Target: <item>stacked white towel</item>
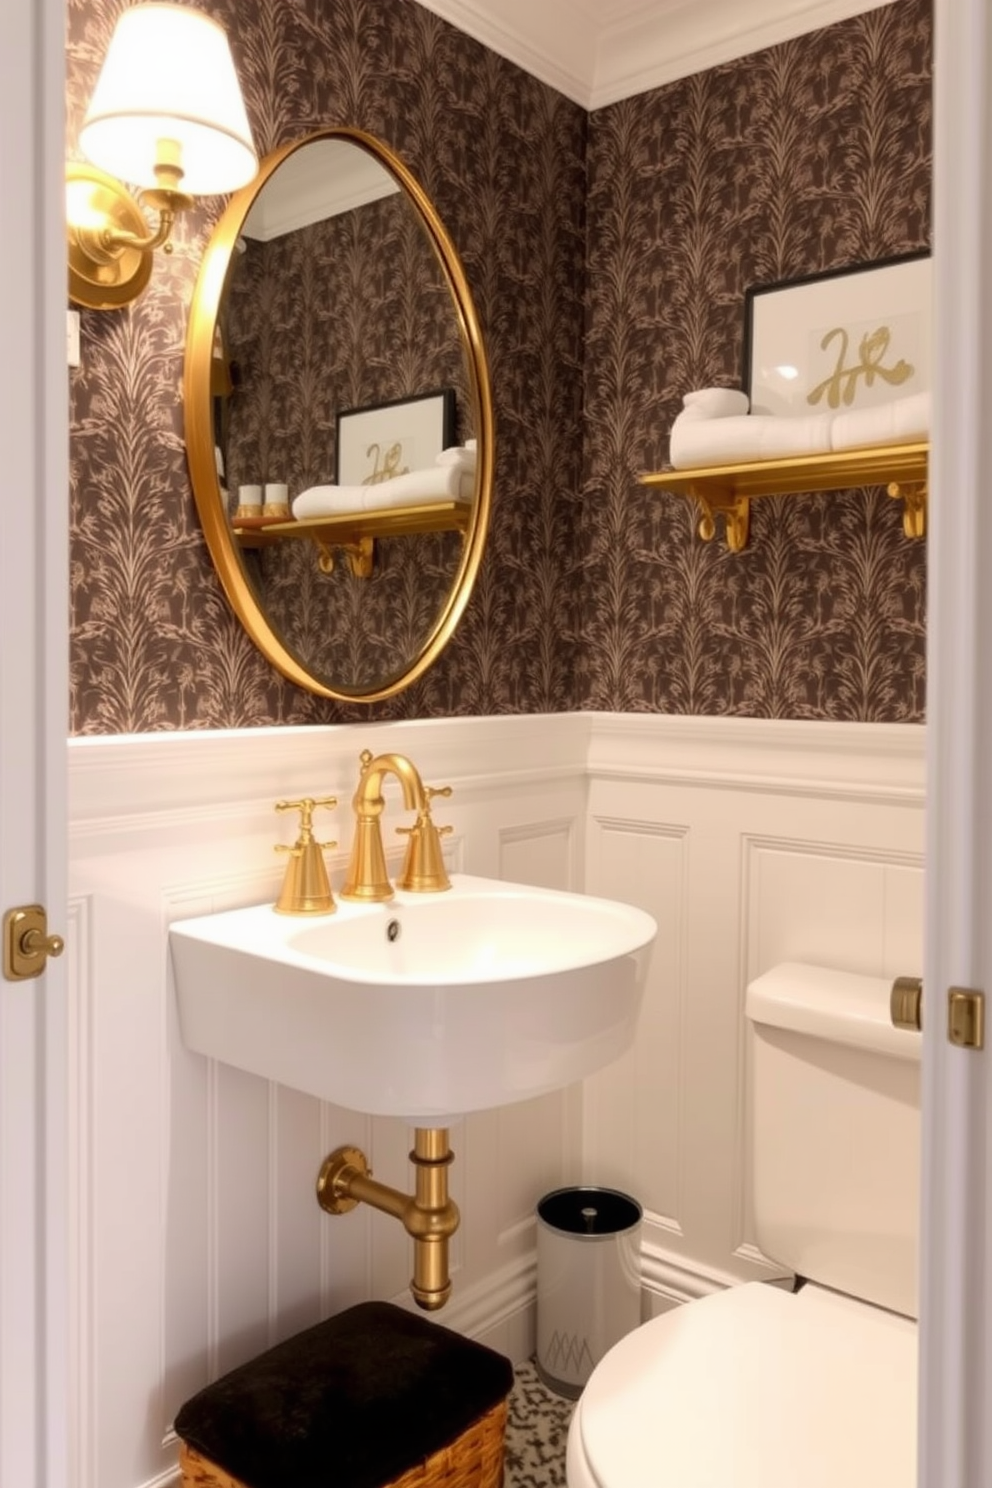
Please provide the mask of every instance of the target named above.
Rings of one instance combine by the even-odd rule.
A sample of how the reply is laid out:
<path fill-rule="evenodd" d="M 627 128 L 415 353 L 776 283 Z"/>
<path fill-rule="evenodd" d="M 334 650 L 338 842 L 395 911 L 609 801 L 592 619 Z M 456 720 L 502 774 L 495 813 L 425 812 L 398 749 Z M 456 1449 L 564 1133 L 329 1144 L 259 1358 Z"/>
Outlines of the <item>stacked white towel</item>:
<path fill-rule="evenodd" d="M 455 464 L 412 471 L 375 484 L 351 486 L 325 485 L 311 487 L 298 495 L 292 503 L 293 516 L 299 519 L 373 511 L 450 500 L 469 502 L 474 498 L 475 477 Z"/>
<path fill-rule="evenodd" d="M 728 464 L 827 453 L 831 451 L 913 441 L 928 437 L 930 418 L 930 393 L 915 394 L 874 407 L 838 414 L 829 413 L 799 417 L 786 417 L 748 414 L 748 397 L 738 390 L 711 388 L 693 391 L 683 397 L 684 408 L 673 423 L 670 444 L 670 464 L 677 469 L 690 469 L 711 464 Z"/>
<path fill-rule="evenodd" d="M 928 439 L 930 429 L 931 395 L 928 391 L 896 399 L 883 405 L 834 414 L 831 430 L 832 449 L 838 450 L 904 443 Z"/>

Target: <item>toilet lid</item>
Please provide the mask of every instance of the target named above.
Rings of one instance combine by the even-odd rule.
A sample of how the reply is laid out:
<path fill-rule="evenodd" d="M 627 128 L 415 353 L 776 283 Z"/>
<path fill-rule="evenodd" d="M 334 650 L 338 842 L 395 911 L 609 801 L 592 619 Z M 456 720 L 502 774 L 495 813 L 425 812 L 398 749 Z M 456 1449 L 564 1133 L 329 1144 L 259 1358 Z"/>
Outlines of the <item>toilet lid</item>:
<path fill-rule="evenodd" d="M 584 1465 L 599 1488 L 916 1488 L 917 1330 L 913 1321 L 809 1284 L 794 1294 L 766 1283 L 748 1283 L 677 1308 L 628 1334 L 598 1365 L 584 1391 L 573 1424 Z"/>

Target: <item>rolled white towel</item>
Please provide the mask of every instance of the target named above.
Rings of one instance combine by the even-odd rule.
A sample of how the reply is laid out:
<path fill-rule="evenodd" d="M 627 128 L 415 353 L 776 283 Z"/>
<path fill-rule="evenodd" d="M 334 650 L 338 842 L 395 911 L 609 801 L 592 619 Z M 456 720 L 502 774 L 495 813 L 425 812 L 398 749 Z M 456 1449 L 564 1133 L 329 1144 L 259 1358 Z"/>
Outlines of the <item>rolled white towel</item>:
<path fill-rule="evenodd" d="M 675 469 L 688 469 L 713 464 L 754 461 L 829 452 L 830 446 L 832 415 L 817 415 L 800 418 L 749 415 L 708 420 L 691 419 L 682 413 L 674 422 L 670 442 L 670 461 Z"/>
<path fill-rule="evenodd" d="M 746 394 L 735 389 L 713 387 L 691 391 L 683 396 L 683 412 L 678 415 L 678 419 L 692 421 L 732 417 L 747 414 L 749 409 L 749 400 Z"/>
<path fill-rule="evenodd" d="M 929 438 L 931 415 L 931 393 L 927 391 L 910 395 L 868 408 L 857 409 L 834 415 L 831 430 L 831 443 L 834 450 L 871 447 L 878 445 L 908 443 Z"/>
<path fill-rule="evenodd" d="M 362 512 L 367 488 L 363 486 L 341 486 L 328 484 L 314 486 L 301 492 L 291 503 L 293 516 L 297 519 Z"/>
<path fill-rule="evenodd" d="M 451 446 L 442 451 L 436 458 L 436 464 L 443 467 L 451 465 L 464 470 L 475 471 L 477 460 L 476 440 L 472 440 L 461 446 Z"/>

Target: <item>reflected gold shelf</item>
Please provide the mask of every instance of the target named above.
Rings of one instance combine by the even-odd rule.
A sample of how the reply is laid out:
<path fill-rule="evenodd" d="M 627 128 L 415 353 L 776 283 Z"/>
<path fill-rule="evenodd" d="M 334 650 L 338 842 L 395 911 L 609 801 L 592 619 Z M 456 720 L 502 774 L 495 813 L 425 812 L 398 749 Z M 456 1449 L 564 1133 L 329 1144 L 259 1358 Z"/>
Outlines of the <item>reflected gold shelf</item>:
<path fill-rule="evenodd" d="M 322 573 L 333 572 L 335 549 L 344 551 L 355 577 L 371 577 L 375 539 L 454 531 L 466 534 L 472 514 L 472 505 L 464 502 L 440 501 L 405 507 L 270 522 L 263 526 L 250 526 L 234 521 L 233 530 L 237 542 L 246 549 L 256 549 L 287 540 L 309 539 L 316 545 L 319 554 L 318 563 Z"/>
<path fill-rule="evenodd" d="M 656 472 L 642 475 L 641 483 L 693 499 L 702 510 L 697 531 L 705 542 L 715 536 L 717 514 L 724 517 L 727 545 L 731 551 L 740 552 L 748 542 L 750 500 L 767 496 L 795 495 L 872 485 L 885 486 L 888 495 L 903 501 L 903 530 L 908 538 L 924 537 L 927 491 L 928 442 L 921 442 L 747 463 Z"/>

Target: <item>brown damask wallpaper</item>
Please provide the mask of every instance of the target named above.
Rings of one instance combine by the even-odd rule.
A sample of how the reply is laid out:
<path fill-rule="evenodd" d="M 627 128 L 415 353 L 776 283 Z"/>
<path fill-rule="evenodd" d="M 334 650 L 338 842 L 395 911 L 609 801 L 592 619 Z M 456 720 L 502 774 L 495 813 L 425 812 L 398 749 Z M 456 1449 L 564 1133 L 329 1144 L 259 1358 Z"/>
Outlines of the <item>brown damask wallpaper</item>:
<path fill-rule="evenodd" d="M 689 504 L 636 485 L 636 473 L 665 463 L 666 437 L 686 390 L 712 385 L 740 386 L 745 289 L 886 258 L 928 245 L 930 182 L 930 5 L 903 1 L 592 115 L 588 209 L 589 323 L 585 362 L 585 444 L 582 488 L 570 500 L 579 541 L 573 634 L 579 640 L 577 702 L 586 708 L 859 720 L 920 720 L 924 709 L 925 544 L 903 538 L 900 507 L 878 489 L 753 503 L 750 545 L 740 556 L 695 538 Z"/>
<path fill-rule="evenodd" d="M 745 288 L 926 246 L 930 187 L 930 10 L 928 0 L 907 0 L 589 115 L 409 0 L 203 0 L 229 31 L 260 151 L 325 124 L 354 123 L 380 136 L 399 152 L 430 192 L 462 255 L 483 326 L 494 384 L 498 446 L 492 532 L 477 588 L 453 643 L 416 687 L 377 708 L 337 708 L 289 686 L 261 660 L 226 609 L 198 531 L 184 462 L 180 397 L 185 314 L 201 251 L 219 203 L 192 215 L 140 303 L 119 315 L 83 313 L 84 366 L 72 375 L 73 729 L 99 733 L 336 720 L 592 708 L 856 719 L 921 719 L 924 700 L 924 550 L 903 538 L 896 504 L 874 491 L 755 504 L 750 548 L 739 557 L 697 540 L 687 507 L 637 485 L 636 474 L 663 461 L 666 434 L 686 389 L 739 380 Z M 68 0 L 70 141 L 122 0 Z"/>
<path fill-rule="evenodd" d="M 321 126 L 348 123 L 374 133 L 397 151 L 434 200 L 465 265 L 486 341 L 493 383 L 498 446 L 492 533 L 473 598 L 453 643 L 417 686 L 376 707 L 337 707 L 289 685 L 264 662 L 227 609 L 199 532 L 183 455 L 181 389 L 186 312 L 206 237 L 221 204 L 212 202 L 181 225 L 171 260 L 159 255 L 151 286 L 135 307 L 117 314 L 83 312 L 83 367 L 72 376 L 72 724 L 76 732 L 100 733 L 563 709 L 573 704 L 572 641 L 564 628 L 571 537 L 564 497 L 580 480 L 587 117 L 582 110 L 409 0 L 196 0 L 228 29 L 258 149 L 263 153 Z M 68 0 L 68 136 L 72 142 L 116 16 L 127 0 Z"/>

